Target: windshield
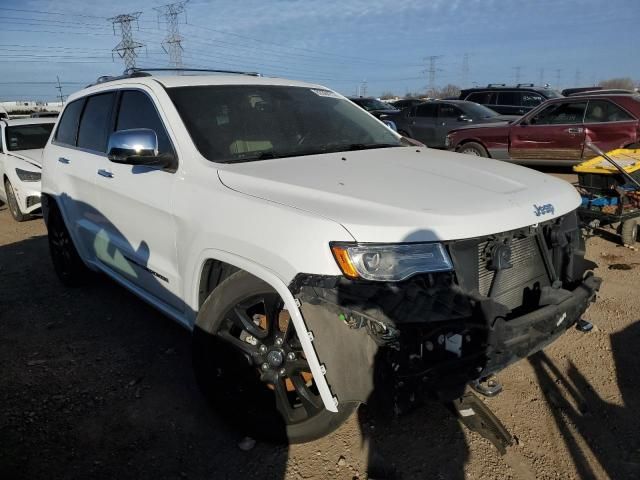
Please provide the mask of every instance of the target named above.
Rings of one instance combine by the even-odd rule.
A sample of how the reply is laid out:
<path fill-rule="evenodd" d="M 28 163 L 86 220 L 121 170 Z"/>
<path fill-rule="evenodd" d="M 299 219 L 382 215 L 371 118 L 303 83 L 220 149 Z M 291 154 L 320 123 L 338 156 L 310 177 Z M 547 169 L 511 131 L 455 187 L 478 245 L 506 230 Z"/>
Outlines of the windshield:
<path fill-rule="evenodd" d="M 210 85 L 206 86 L 178 87 L 167 89 L 199 152 L 210 161 L 227 163 L 316 154 L 320 153 L 404 145 L 395 133 L 348 100 L 343 99 L 332 91 L 302 87 L 259 85 Z"/>
<path fill-rule="evenodd" d="M 35 149 L 42 149 L 46 145 L 54 125 L 53 123 L 12 126 L 8 126 L 5 130 L 7 149 L 13 151 Z"/>
<path fill-rule="evenodd" d="M 395 110 L 396 108 L 392 105 L 373 98 L 358 98 L 351 100 L 355 103 L 363 108 L 368 111 L 383 110 Z"/>
<path fill-rule="evenodd" d="M 464 106 L 464 110 L 473 117 L 480 118 L 491 118 L 499 115 L 498 113 L 491 109 L 479 104 L 470 103 Z"/>

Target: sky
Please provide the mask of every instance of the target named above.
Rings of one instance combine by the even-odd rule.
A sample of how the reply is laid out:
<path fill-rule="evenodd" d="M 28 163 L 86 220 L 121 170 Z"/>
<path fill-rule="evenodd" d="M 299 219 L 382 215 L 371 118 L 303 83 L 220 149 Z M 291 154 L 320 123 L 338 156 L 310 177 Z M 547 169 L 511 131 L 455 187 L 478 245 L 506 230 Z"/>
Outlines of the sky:
<path fill-rule="evenodd" d="M 184 66 L 255 71 L 268 75 L 299 79 L 322 84 L 350 96 L 359 91 L 376 97 L 388 91 L 400 96 L 410 92 L 423 91 L 432 83 L 439 88 L 449 83 L 464 87 L 494 83 L 548 83 L 557 88 L 590 85 L 607 78 L 630 77 L 640 82 L 640 0 L 222 0 L 190 0 L 178 18 L 183 50 L 182 59 Z M 137 50 L 137 67 L 169 67 L 169 57 L 161 45 L 167 34 L 167 24 L 154 9 L 171 0 L 112 0 L 98 3 L 82 0 L 0 0 L 0 101 L 27 99 L 53 101 L 58 94 L 55 83 L 59 76 L 64 96 L 106 74 L 121 74 L 125 67 L 122 59 L 111 51 L 121 39 L 108 19 L 120 14 L 142 12 L 133 30 L 134 40 L 146 46 Z"/>

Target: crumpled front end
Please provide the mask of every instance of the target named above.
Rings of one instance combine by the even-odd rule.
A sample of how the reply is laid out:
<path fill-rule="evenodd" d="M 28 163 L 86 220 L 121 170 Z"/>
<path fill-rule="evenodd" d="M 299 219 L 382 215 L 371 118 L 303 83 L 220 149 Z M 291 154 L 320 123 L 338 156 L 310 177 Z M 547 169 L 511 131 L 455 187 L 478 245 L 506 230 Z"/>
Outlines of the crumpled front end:
<path fill-rule="evenodd" d="M 575 323 L 595 298 L 601 282 L 588 271 L 592 265 L 584 259 L 584 242 L 578 227 L 576 213 L 571 213 L 540 225 L 480 238 L 451 242 L 446 245 L 454 264 L 454 271 L 416 275 L 406 281 L 390 283 L 349 280 L 343 277 L 322 277 L 299 274 L 290 287 L 301 303 L 301 309 L 308 328 L 313 333 L 315 350 L 326 369 L 327 382 L 339 402 L 368 402 L 374 393 L 393 400 L 396 407 L 413 400 L 422 393 L 429 392 L 447 400 L 458 397 L 469 382 L 485 377 L 545 347 Z"/>

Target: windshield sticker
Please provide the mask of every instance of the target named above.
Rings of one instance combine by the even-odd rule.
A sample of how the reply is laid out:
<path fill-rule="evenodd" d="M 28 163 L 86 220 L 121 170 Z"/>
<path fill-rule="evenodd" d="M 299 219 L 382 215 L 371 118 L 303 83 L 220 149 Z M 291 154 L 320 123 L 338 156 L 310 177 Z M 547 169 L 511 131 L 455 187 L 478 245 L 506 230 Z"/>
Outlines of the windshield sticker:
<path fill-rule="evenodd" d="M 313 89 L 309 89 L 318 96 L 336 98 L 340 98 L 340 96 L 336 93 L 329 90 Z"/>

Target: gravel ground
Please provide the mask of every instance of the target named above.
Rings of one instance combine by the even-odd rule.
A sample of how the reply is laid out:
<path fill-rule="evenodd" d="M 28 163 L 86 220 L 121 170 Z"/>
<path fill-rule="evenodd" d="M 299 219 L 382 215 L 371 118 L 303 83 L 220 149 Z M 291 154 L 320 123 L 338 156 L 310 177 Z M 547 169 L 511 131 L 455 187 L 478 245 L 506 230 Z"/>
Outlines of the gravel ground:
<path fill-rule="evenodd" d="M 334 434 L 313 443 L 283 448 L 258 443 L 250 452 L 237 447 L 240 437 L 222 424 L 218 413 L 209 411 L 195 385 L 190 365 L 190 335 L 185 331 L 112 282 L 101 278 L 77 290 L 65 290 L 55 278 L 49 258 L 44 224 L 38 219 L 21 224 L 13 222 L 5 206 L 0 209 L 0 479 L 165 478 L 219 479 L 254 478 L 277 479 L 367 478 L 368 457 L 396 471 L 397 478 L 462 479 L 506 479 L 640 478 L 640 419 L 636 412 L 640 397 L 636 381 L 640 367 L 640 295 L 632 295 L 640 280 L 640 253 L 615 245 L 612 235 L 588 241 L 588 257 L 598 264 L 597 274 L 605 279 L 600 298 L 585 316 L 597 326 L 587 335 L 573 329 L 538 356 L 511 366 L 499 376 L 506 391 L 486 402 L 518 440 L 505 458 L 485 439 L 462 428 L 443 406 L 433 403 L 396 420 L 382 421 L 354 416 Z"/>

